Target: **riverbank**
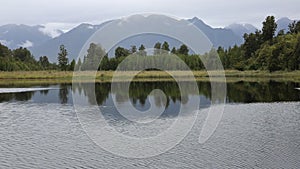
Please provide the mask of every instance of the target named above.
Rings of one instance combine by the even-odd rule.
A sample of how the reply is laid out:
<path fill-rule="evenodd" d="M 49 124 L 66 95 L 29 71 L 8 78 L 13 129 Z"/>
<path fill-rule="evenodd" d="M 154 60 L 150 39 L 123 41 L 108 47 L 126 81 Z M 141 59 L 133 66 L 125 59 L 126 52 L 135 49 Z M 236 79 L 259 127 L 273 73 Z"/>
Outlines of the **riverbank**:
<path fill-rule="evenodd" d="M 82 77 L 80 79 L 93 80 L 95 76 L 92 72 L 88 71 L 84 71 L 77 73 L 70 71 L 17 71 L 13 72 L 0 72 L 0 79 L 3 84 L 7 81 L 22 80 L 40 81 L 44 80 L 48 81 L 67 82 L 72 82 L 73 77 Z M 236 79 L 233 81 L 240 80 L 247 81 L 247 79 L 250 81 L 265 80 L 270 79 L 294 81 L 300 82 L 300 71 L 294 71 L 290 72 L 284 71 L 272 72 L 272 73 L 265 71 L 244 71 L 230 70 L 226 70 L 225 73 L 227 81 L 229 80 Z M 135 77 L 134 81 L 164 81 L 173 80 L 171 76 L 167 73 L 162 71 L 144 71 L 139 73 Z M 215 80 L 223 74 L 217 71 L 212 71 L 210 75 L 205 71 L 193 71 L 194 76 L 197 80 L 201 81 L 205 81 L 210 80 L 209 77 L 215 77 Z M 109 82 L 114 75 L 114 71 L 98 71 L 96 75 L 96 81 L 104 81 Z M 171 71 L 171 73 L 176 74 L 176 76 L 184 80 L 188 80 L 192 77 L 187 76 L 187 72 L 183 71 Z M 127 71 L 125 72 L 120 72 L 119 75 L 120 79 L 126 80 L 130 76 L 138 72 L 132 71 Z"/>

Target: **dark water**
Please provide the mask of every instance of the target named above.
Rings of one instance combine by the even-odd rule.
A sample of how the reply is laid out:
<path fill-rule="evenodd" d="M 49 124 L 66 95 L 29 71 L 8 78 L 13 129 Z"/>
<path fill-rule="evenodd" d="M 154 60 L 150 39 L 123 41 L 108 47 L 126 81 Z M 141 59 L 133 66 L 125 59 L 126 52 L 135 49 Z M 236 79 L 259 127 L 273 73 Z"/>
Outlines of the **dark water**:
<path fill-rule="evenodd" d="M 207 116 L 211 101 L 210 82 L 198 82 L 199 95 L 189 92 L 184 95 L 180 95 L 179 89 L 176 83 L 170 82 L 133 82 L 130 87 L 129 101 L 121 94 L 117 95 L 110 90 L 111 83 L 97 83 L 93 91 L 93 84 L 87 83 L 76 85 L 72 88 L 72 84 L 40 85 L 32 85 L 28 84 L 18 85 L 1 85 L 0 88 L 14 88 L 18 87 L 35 88 L 39 87 L 52 89 L 40 91 L 4 94 L 0 94 L 0 168 L 110 168 L 249 168 L 300 168 L 300 90 L 294 89 L 300 87 L 300 83 L 267 81 L 268 82 L 243 82 L 227 83 L 227 102 L 222 119 L 217 129 L 209 140 L 202 145 L 197 142 L 202 125 Z M 138 110 L 146 110 L 150 107 L 149 94 L 154 89 L 161 89 L 167 97 L 165 116 L 157 120 L 154 124 L 158 130 L 173 120 L 170 116 L 176 116 L 181 103 L 186 104 L 195 97 L 200 97 L 200 112 L 194 127 L 182 142 L 167 152 L 157 156 L 143 159 L 126 158 L 118 156 L 104 150 L 95 144 L 87 135 L 78 121 L 73 105 L 72 93 L 79 94 L 87 99 L 89 105 L 98 105 L 106 109 L 106 114 L 115 114 L 116 110 L 108 108 L 112 106 L 112 96 L 115 96 L 118 102 L 131 102 Z M 126 123 L 118 118 L 114 118 L 112 123 L 119 132 L 138 130 L 137 126 Z M 159 107 L 163 106 L 161 99 L 155 98 L 155 106 Z M 149 130 L 153 135 L 156 131 Z M 96 102 L 92 99 L 96 96 Z"/>
<path fill-rule="evenodd" d="M 83 83 L 72 88 L 72 84 L 40 85 L 32 85 L 28 84 L 24 85 L 0 85 L 0 88 L 23 88 L 21 87 L 32 88 L 46 87 L 53 88 L 50 90 L 37 91 L 17 93 L 0 94 L 0 102 L 29 101 L 33 103 L 51 103 L 72 104 L 72 90 L 76 93 L 78 92 L 88 98 L 93 97 L 95 92 L 97 104 L 91 101 L 90 104 L 106 105 L 111 101 L 111 89 L 111 83 Z M 295 89 L 300 87 L 300 83 L 290 82 L 278 82 L 274 81 L 258 82 L 242 82 L 227 83 L 227 103 L 245 103 L 268 102 L 293 101 L 300 101 L 300 91 Z M 120 101 L 130 101 L 138 108 L 150 106 L 147 99 L 151 91 L 155 89 L 160 89 L 167 95 L 167 105 L 165 106 L 171 108 L 179 102 L 184 103 L 188 102 L 188 97 L 195 94 L 191 92 L 181 96 L 179 88 L 176 82 L 132 82 L 129 91 L 130 100 L 125 100 L 121 95 L 117 95 L 116 99 Z M 211 89 L 210 82 L 198 82 L 200 102 L 202 107 L 206 107 L 210 105 L 211 97 Z M 186 82 L 185 87 L 189 88 L 189 82 Z M 93 86 L 95 86 L 95 91 L 93 90 Z M 123 85 L 121 81 L 119 85 Z"/>

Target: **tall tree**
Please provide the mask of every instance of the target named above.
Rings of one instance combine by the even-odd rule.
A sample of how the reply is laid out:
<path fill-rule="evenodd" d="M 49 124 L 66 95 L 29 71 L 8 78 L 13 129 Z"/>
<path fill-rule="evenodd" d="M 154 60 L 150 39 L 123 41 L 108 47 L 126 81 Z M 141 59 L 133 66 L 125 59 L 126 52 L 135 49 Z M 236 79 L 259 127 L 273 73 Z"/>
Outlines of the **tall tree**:
<path fill-rule="evenodd" d="M 66 71 L 67 69 L 68 63 L 68 59 L 67 57 L 68 53 L 64 45 L 60 45 L 60 52 L 58 54 L 58 63 L 60 70 Z"/>
<path fill-rule="evenodd" d="M 13 50 L 13 54 L 15 58 L 23 62 L 25 61 L 29 62 L 30 61 L 34 61 L 34 57 L 32 56 L 30 51 L 26 48 L 20 47 L 20 48 Z"/>
<path fill-rule="evenodd" d="M 134 45 L 132 45 L 131 48 L 130 52 L 132 53 L 130 54 L 135 54 L 133 53 L 137 52 L 137 47 Z"/>
<path fill-rule="evenodd" d="M 168 53 L 170 51 L 168 42 L 164 41 L 164 42 L 161 47 L 162 51 L 162 53 Z"/>
<path fill-rule="evenodd" d="M 104 50 L 101 46 L 94 43 L 91 43 L 88 50 L 87 49 L 87 54 L 84 59 L 84 63 L 82 65 L 82 70 L 98 70 L 101 59 L 106 55 L 105 48 Z"/>
<path fill-rule="evenodd" d="M 70 64 L 69 67 L 69 71 L 74 71 L 75 67 L 76 64 L 75 59 L 73 59 Z"/>
<path fill-rule="evenodd" d="M 129 55 L 130 53 L 130 51 L 129 50 L 122 47 L 117 47 L 115 50 L 115 57 L 117 58 L 121 57 L 125 57 Z"/>
<path fill-rule="evenodd" d="M 39 58 L 39 62 L 40 64 L 43 68 L 44 69 L 48 69 L 50 64 L 50 63 L 47 56 L 42 56 Z"/>
<path fill-rule="evenodd" d="M 296 34 L 300 32 L 300 21 L 296 22 L 297 21 L 294 21 L 288 25 L 289 29 L 288 33 Z"/>
<path fill-rule="evenodd" d="M 154 55 L 158 55 L 161 54 L 161 44 L 162 43 L 158 42 L 154 45 Z"/>
<path fill-rule="evenodd" d="M 182 44 L 178 50 L 177 52 L 180 54 L 187 56 L 189 51 L 188 47 L 184 44 Z"/>
<path fill-rule="evenodd" d="M 273 16 L 267 16 L 267 17 L 263 23 L 262 34 L 262 39 L 265 41 L 271 40 L 274 37 L 277 26 L 276 22 L 275 21 L 275 17 Z"/>
<path fill-rule="evenodd" d="M 77 62 L 77 64 L 76 64 L 74 69 L 76 70 L 80 70 L 82 65 L 82 62 L 80 57 Z"/>
<path fill-rule="evenodd" d="M 139 55 L 144 56 L 148 55 L 147 54 L 145 50 L 145 47 L 142 43 L 141 46 L 139 48 Z"/>
<path fill-rule="evenodd" d="M 171 51 L 172 54 L 176 54 L 177 52 L 176 48 L 174 46 Z"/>
<path fill-rule="evenodd" d="M 261 32 L 257 30 L 255 33 L 245 34 L 244 35 L 244 45 L 243 43 L 242 47 L 245 52 L 245 59 L 249 59 L 256 51 L 257 50 L 259 49 L 261 44 L 262 44 L 262 40 L 261 36 L 262 38 Z"/>

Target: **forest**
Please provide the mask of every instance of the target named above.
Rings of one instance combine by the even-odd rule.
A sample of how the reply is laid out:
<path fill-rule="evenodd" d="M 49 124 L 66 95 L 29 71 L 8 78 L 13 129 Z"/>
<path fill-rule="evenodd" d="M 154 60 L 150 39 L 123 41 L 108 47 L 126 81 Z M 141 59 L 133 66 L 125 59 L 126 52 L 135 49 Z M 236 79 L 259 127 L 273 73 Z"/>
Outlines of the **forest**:
<path fill-rule="evenodd" d="M 244 34 L 244 43 L 240 45 L 235 45 L 226 49 L 219 47 L 208 52 L 202 55 L 193 54 L 188 47 L 184 44 L 177 48 L 169 46 L 168 42 L 158 42 L 153 46 L 154 51 L 148 54 L 143 43 L 138 47 L 134 45 L 127 49 L 120 46 L 115 49 L 114 56 L 108 56 L 107 52 L 100 45 L 92 43 L 87 51 L 87 55 L 82 59 L 76 60 L 68 60 L 68 52 L 64 45 L 60 45 L 57 57 L 57 63 L 50 63 L 47 56 L 41 56 L 37 61 L 27 48 L 10 49 L 4 45 L 0 43 L 0 71 L 26 71 L 49 70 L 71 71 L 76 70 L 115 70 L 122 61 L 129 55 L 133 55 L 137 58 L 145 58 L 140 62 L 128 63 L 129 69 L 136 70 L 140 68 L 139 65 L 143 64 L 154 63 L 156 58 L 173 54 L 177 55 L 191 70 L 205 70 L 204 65 L 210 64 L 214 64 L 215 60 L 211 58 L 218 55 L 225 70 L 266 70 L 271 72 L 278 71 L 292 71 L 300 69 L 300 21 L 291 23 L 290 22 L 288 31 L 281 30 L 276 34 L 277 27 L 274 16 L 268 16 L 262 24 L 262 29 L 249 34 Z M 172 65 L 172 60 L 165 59 L 159 64 L 168 65 Z M 180 71 L 181 65 L 168 67 L 173 70 L 178 68 Z M 205 64 L 202 62 L 211 62 Z"/>

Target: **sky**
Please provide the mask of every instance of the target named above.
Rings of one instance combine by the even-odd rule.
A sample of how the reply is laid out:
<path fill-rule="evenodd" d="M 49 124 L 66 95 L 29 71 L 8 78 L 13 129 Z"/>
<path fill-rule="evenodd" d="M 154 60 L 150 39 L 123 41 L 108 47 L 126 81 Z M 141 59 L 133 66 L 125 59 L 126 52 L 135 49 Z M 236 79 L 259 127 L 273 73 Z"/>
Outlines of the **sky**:
<path fill-rule="evenodd" d="M 191 18 L 196 16 L 201 19 L 206 23 L 213 27 L 223 27 L 233 23 L 251 23 L 259 29 L 263 20 L 269 15 L 273 15 L 278 19 L 282 17 L 288 17 L 291 19 L 300 19 L 300 0 L 253 0 L 249 1 L 243 0 L 125 0 L 76 0 L 1 0 L 0 13 L 0 25 L 11 24 L 44 25 L 49 29 L 59 29 L 66 31 L 81 23 L 99 24 L 104 21 L 140 13 L 154 13 L 165 14 L 181 18 Z"/>

